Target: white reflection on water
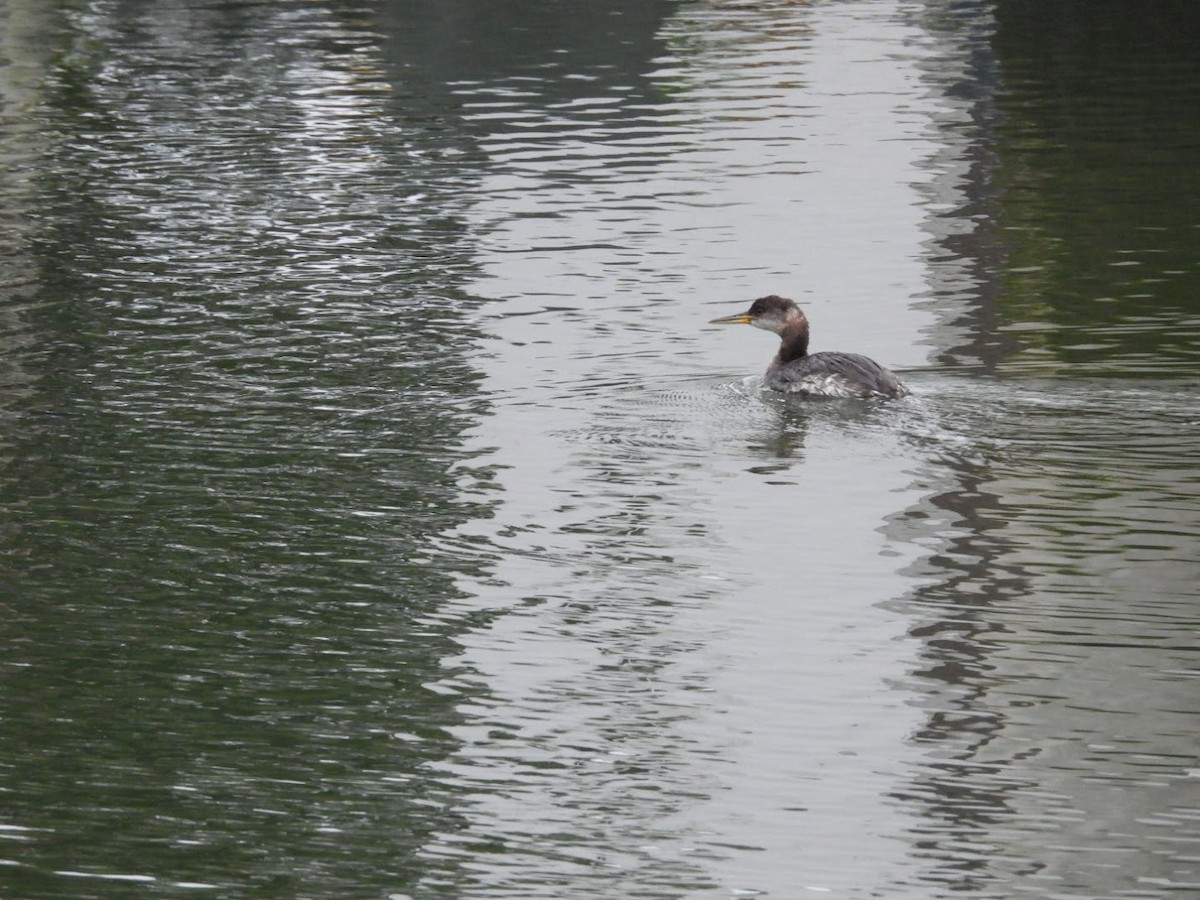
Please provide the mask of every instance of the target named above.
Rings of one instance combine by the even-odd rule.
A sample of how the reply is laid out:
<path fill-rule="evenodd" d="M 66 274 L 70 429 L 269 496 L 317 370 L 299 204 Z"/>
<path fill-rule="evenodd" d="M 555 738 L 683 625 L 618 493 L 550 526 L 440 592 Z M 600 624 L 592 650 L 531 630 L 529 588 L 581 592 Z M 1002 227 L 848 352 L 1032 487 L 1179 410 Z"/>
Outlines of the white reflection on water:
<path fill-rule="evenodd" d="M 474 435 L 505 492 L 495 518 L 465 529 L 507 550 L 488 583 L 466 585 L 481 606 L 509 610 L 485 631 L 466 637 L 465 662 L 487 678 L 494 705 L 476 710 L 451 773 L 472 786 L 463 843 L 506 847 L 485 859 L 487 896 L 556 896 L 566 891 L 626 896 L 845 889 L 895 881 L 909 865 L 903 808 L 891 799 L 904 785 L 906 738 L 920 726 L 921 713 L 887 686 L 914 662 L 905 616 L 879 605 L 904 589 L 896 570 L 915 561 L 917 549 L 889 539 L 882 524 L 920 496 L 911 483 L 914 452 L 895 425 L 904 407 L 843 405 L 792 408 L 759 399 L 753 379 L 774 351 L 766 335 L 705 330 L 706 319 L 763 292 L 789 293 L 808 305 L 818 347 L 864 351 L 892 366 L 917 365 L 927 316 L 906 301 L 924 290 L 919 160 L 931 150 L 922 135 L 930 104 L 914 63 L 924 55 L 917 32 L 886 8 L 773 6 L 767 11 L 739 7 L 684 9 L 664 33 L 672 53 L 653 80 L 663 97 L 625 102 L 620 85 L 584 104 L 538 106 L 537 82 L 457 88 L 491 130 L 483 145 L 494 165 L 472 218 L 488 233 L 476 293 L 496 298 L 481 325 L 497 337 L 483 366 L 495 410 Z"/>
<path fill-rule="evenodd" d="M 495 166 L 472 217 L 488 234 L 476 293 L 493 298 L 482 325 L 494 335 L 484 382 L 497 406 L 475 434 L 505 491 L 495 519 L 465 529 L 507 551 L 487 584 L 467 585 L 479 605 L 509 612 L 466 641 L 464 659 L 492 689 L 448 771 L 471 786 L 463 843 L 506 848 L 484 860 L 488 895 L 555 895 L 567 889 L 633 896 L 833 891 L 842 896 L 931 897 L 942 887 L 1044 894 L 1047 876 L 1083 896 L 1131 881 L 1105 870 L 1106 860 L 1141 854 L 1128 879 L 1150 889 L 1181 884 L 1194 828 L 1176 853 L 1148 826 L 1129 837 L 1126 805 L 1168 828 L 1186 826 L 1188 805 L 1169 800 L 1186 776 L 1187 658 L 1176 632 L 1195 593 L 1195 494 L 1169 460 L 1191 441 L 1170 408 L 1170 392 L 910 377 L 918 396 L 899 405 L 794 407 L 757 397 L 753 377 L 772 352 L 762 335 L 702 331 L 709 315 L 769 290 L 792 294 L 809 308 L 817 348 L 858 349 L 899 368 L 922 361 L 922 334 L 953 342 L 965 301 L 990 289 L 943 262 L 930 274 L 928 239 L 955 235 L 950 211 L 973 186 L 962 157 L 972 152 L 971 104 L 929 98 L 929 78 L 943 87 L 975 45 L 936 47 L 886 5 L 774 7 L 767 14 L 743 7 L 683 10 L 664 32 L 672 51 L 660 64 L 661 100 L 626 101 L 621 85 L 581 103 L 540 105 L 535 83 L 457 87 L 489 133 L 483 144 Z M 1158 781 L 1147 789 L 1133 772 L 1146 765 Z M 1136 451 L 1123 423 L 1140 417 Z M 925 281 L 941 292 L 934 321 Z"/>

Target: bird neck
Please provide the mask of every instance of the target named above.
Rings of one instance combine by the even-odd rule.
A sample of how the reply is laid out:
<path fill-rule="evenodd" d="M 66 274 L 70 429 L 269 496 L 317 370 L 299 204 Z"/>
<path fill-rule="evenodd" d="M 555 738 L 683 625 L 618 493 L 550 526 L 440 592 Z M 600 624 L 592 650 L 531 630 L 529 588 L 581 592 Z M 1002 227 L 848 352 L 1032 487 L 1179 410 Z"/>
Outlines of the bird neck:
<path fill-rule="evenodd" d="M 806 356 L 808 352 L 809 336 L 809 326 L 806 319 L 800 318 L 799 320 L 791 322 L 780 332 L 781 344 L 774 361 L 774 367 L 778 367 Z"/>

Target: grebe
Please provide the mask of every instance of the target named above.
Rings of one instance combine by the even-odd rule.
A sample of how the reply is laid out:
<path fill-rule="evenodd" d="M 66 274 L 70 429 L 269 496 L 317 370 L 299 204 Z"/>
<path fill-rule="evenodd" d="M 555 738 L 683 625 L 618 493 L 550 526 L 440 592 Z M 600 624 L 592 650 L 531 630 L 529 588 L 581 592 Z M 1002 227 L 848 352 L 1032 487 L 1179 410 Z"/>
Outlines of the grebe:
<path fill-rule="evenodd" d="M 774 295 L 756 299 L 746 313 L 731 315 L 711 320 L 709 324 L 749 324 L 775 333 L 781 337 L 781 346 L 764 375 L 765 386 L 780 392 L 815 398 L 866 398 L 879 397 L 894 398 L 907 395 L 909 391 L 891 371 L 865 356 L 859 354 L 825 351 L 808 354 L 810 332 L 808 320 L 793 300 Z"/>

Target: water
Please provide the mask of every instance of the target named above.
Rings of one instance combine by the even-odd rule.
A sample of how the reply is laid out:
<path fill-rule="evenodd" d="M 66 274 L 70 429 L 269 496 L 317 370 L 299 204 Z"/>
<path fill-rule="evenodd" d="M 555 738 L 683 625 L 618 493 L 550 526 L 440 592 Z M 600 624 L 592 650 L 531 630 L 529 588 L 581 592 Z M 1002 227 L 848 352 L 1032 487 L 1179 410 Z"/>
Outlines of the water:
<path fill-rule="evenodd" d="M 1171 898 L 1200 890 L 1197 724 L 1197 337 L 1194 14 L 1112 4 L 1086 10 L 975 3 L 590 4 L 565 15 L 551 4 L 199 3 L 4 6 L 0 74 L 0 661 L 0 897 L 556 897 Z M 772 339 L 757 330 L 703 327 L 768 291 L 796 296 L 813 320 L 814 348 L 862 351 L 901 371 L 915 396 L 892 404 L 787 404 L 757 391 Z"/>

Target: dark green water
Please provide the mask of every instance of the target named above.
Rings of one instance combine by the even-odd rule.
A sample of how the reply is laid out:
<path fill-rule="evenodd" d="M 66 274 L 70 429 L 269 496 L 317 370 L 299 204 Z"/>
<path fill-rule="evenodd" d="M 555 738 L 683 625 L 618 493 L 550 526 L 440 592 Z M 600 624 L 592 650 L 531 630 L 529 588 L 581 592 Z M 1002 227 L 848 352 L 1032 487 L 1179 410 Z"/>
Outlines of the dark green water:
<path fill-rule="evenodd" d="M 1193 7 L 1180 3 L 597 3 L 7 3 L 0 12 L 0 897 L 526 897 L 1167 898 L 1200 890 L 1200 762 L 1196 758 L 1200 512 L 1195 369 L 1200 355 L 1200 98 Z M 789 407 L 758 395 L 753 377 L 772 352 L 767 335 L 705 331 L 706 320 L 768 292 L 795 295 L 814 322 L 814 349 L 858 349 L 902 370 L 915 398 L 894 405 Z"/>

